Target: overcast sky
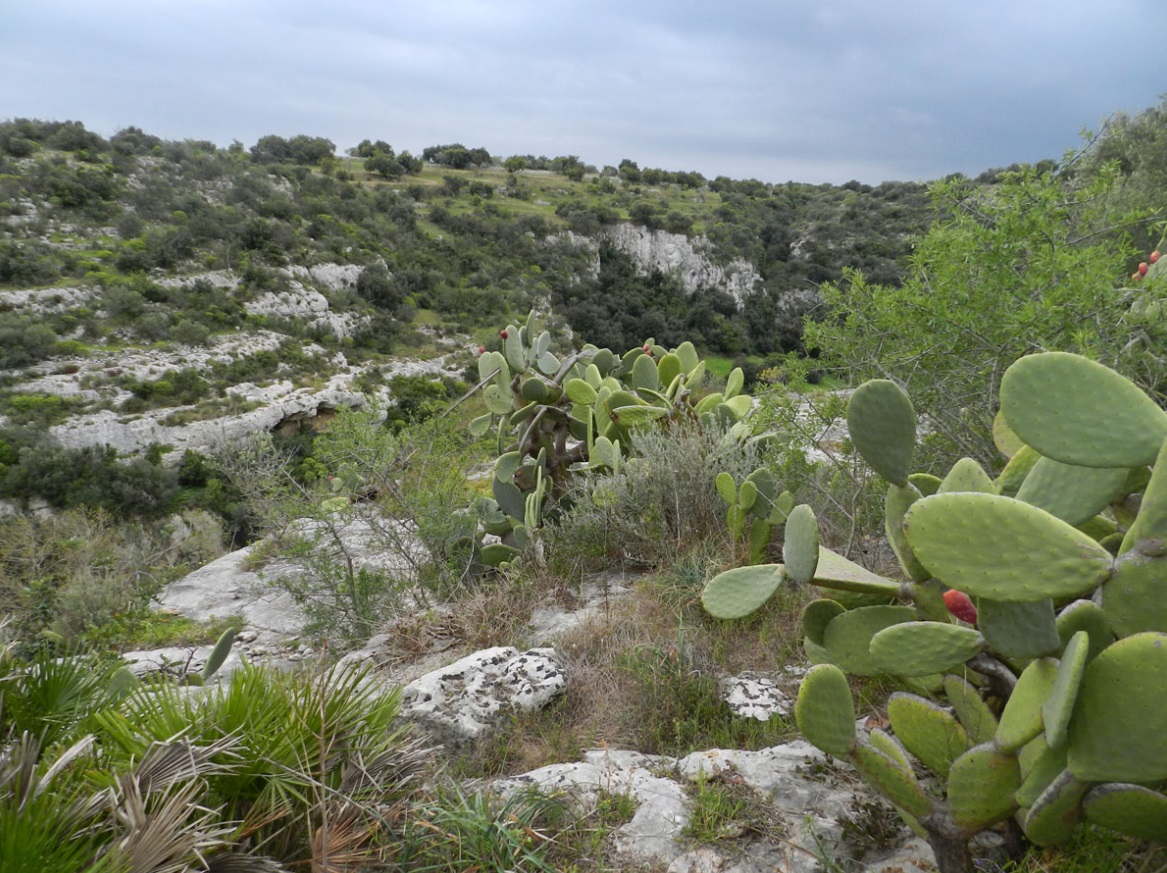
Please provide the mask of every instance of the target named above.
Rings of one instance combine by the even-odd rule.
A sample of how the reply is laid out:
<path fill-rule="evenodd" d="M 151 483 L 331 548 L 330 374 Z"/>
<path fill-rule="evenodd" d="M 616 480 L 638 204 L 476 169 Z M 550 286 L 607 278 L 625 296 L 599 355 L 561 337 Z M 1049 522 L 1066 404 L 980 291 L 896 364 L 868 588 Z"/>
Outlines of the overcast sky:
<path fill-rule="evenodd" d="M 166 139 L 240 140 L 249 146 L 265 134 L 327 136 L 343 151 L 365 138 L 386 140 L 400 150 L 457 141 L 495 154 L 575 155 L 597 167 L 629 158 L 644 166 L 778 182 L 930 180 L 958 170 L 973 175 L 991 167 L 1060 156 L 1117 109 L 1133 113 L 1156 104 L 1167 88 L 1163 0 L 456 0 L 0 0 L 0 118 L 75 119 L 106 136 L 132 124 Z"/>

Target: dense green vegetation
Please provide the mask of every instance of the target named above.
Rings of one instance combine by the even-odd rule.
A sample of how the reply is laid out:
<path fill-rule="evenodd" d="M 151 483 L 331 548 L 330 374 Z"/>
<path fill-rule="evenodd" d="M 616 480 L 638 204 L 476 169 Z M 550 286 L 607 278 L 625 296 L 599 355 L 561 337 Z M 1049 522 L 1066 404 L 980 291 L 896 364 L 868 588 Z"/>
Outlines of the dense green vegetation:
<path fill-rule="evenodd" d="M 248 151 L 239 142 L 225 149 L 200 141 L 166 142 L 132 127 L 105 139 L 77 124 L 18 119 L 0 124 L 0 212 L 8 221 L 0 243 L 0 287 L 28 288 L 78 282 L 100 284 L 147 339 L 184 339 L 201 326 L 214 333 L 239 325 L 241 300 L 281 285 L 272 267 L 331 262 L 364 264 L 372 271 L 353 300 L 332 302 L 335 309 L 371 307 L 384 317 L 372 320 L 354 343 L 388 352 L 383 327 L 406 306 L 437 311 L 449 324 L 478 325 L 550 300 L 581 334 L 610 317 L 610 299 L 630 298 L 618 329 L 596 339 L 622 346 L 625 332 L 637 337 L 684 328 L 698 345 L 734 354 L 797 348 L 797 331 L 779 332 L 773 300 L 842 276 L 843 267 L 859 268 L 878 281 L 898 282 L 910 237 L 925 228 L 929 209 L 924 186 L 914 183 L 833 186 L 777 185 L 639 168 L 631 161 L 597 171 L 575 158 L 517 156 L 496 162 L 484 148 L 429 146 L 416 158 L 381 140 L 361 142 L 350 158 L 335 155 L 332 143 L 319 138 L 264 136 Z M 663 323 L 637 312 L 676 292 L 669 277 L 635 277 L 617 250 L 600 247 L 598 276 L 591 271 L 593 254 L 561 235 L 565 230 L 591 237 L 618 220 L 709 239 L 714 261 L 745 260 L 765 279 L 741 311 L 710 289 L 692 302 L 677 294 Z M 167 275 L 216 268 L 235 269 L 244 281 L 230 299 L 174 300 L 175 291 L 158 291 L 157 280 Z M 9 367 L 39 359 L 76 325 L 50 318 L 43 328 L 46 341 Z M 85 325 L 94 340 L 107 326 Z"/>
<path fill-rule="evenodd" d="M 566 652 L 578 679 L 562 702 L 459 756 L 451 771 L 465 777 L 493 776 L 564 759 L 598 744 L 680 754 L 699 748 L 772 745 L 796 735 L 790 718 L 743 726 L 712 700 L 718 672 L 771 669 L 800 658 L 798 617 L 810 594 L 787 588 L 738 626 L 704 616 L 697 599 L 708 580 L 750 558 L 799 563 L 779 523 L 742 547 L 748 511 L 780 486 L 812 509 L 820 542 L 896 578 L 883 559 L 885 487 L 847 440 L 821 434 L 840 411 L 840 399 L 807 383 L 851 386 L 872 375 L 906 384 L 927 427 L 913 465 L 939 471 L 970 455 L 993 477 L 1005 464 L 990 437 L 1002 372 L 1014 359 L 1045 350 L 1074 351 L 1112 365 L 1163 406 L 1165 270 L 1126 280 L 1159 240 L 1167 114 L 1161 107 L 1116 121 L 1076 157 L 932 183 L 777 185 L 637 166 L 591 168 L 577 156 L 496 156 L 455 142 L 412 153 L 369 139 L 343 157 L 326 138 L 264 136 L 253 146 L 164 141 L 131 127 L 105 139 L 72 122 L 0 122 L 0 294 L 36 290 L 46 304 L 37 317 L 0 306 L 0 367 L 76 373 L 82 389 L 117 392 L 120 414 L 177 406 L 175 417 L 231 411 L 230 385 L 286 378 L 317 385 L 335 352 L 367 365 L 358 385 L 390 385 L 398 402 L 382 425 L 378 409 L 339 413 L 325 434 L 274 435 L 165 466 L 162 446 L 131 460 L 105 449 L 61 449 L 45 432 L 72 412 L 115 402 L 39 391 L 1 391 L 0 492 L 18 511 L 0 522 L 0 610 L 8 643 L 0 649 L 0 850 L 11 869 L 141 870 L 129 809 L 158 810 L 176 864 L 204 855 L 227 867 L 262 848 L 271 870 L 337 863 L 405 869 L 610 869 L 601 845 L 622 799 L 597 801 L 595 829 L 545 798 L 495 799 L 429 772 L 414 740 L 390 727 L 397 702 L 325 673 L 285 677 L 251 669 L 203 708 L 168 687 L 132 694 L 113 666 L 59 656 L 217 633 L 154 616 L 149 602 L 163 584 L 233 544 L 265 539 L 250 560 L 262 571 L 276 556 L 298 559 L 302 571 L 268 576 L 306 608 L 309 635 L 343 651 L 395 619 L 394 657 L 424 655 L 431 629 L 465 649 L 520 641 L 535 608 L 571 594 L 587 573 L 614 568 L 646 573 L 623 607 L 573 636 Z M 554 355 L 566 359 L 588 342 L 611 349 L 620 406 L 545 374 L 534 330 L 519 343 L 514 385 L 471 365 L 461 378 L 383 377 L 377 367 L 402 350 L 433 349 L 444 334 L 484 346 L 482 361 L 508 360 L 517 342 L 497 329 L 531 307 L 546 311 Z M 744 259 L 763 279 L 740 303 L 715 287 L 684 295 L 676 275 L 640 270 L 601 233 L 620 221 L 706 239 L 715 264 Z M 284 267 L 356 265 L 352 286 L 328 291 L 330 312 L 355 316 L 348 336 L 300 319 L 249 314 L 246 303 L 290 287 Z M 181 345 L 196 349 L 264 328 L 280 335 L 270 349 L 141 376 L 112 367 L 78 373 L 88 354 Z M 538 474 L 580 407 L 593 407 L 609 446 L 546 491 Z M 1128 842 L 1031 854 L 1019 869 L 1100 869 L 1143 847 Z M 345 534 L 363 525 L 400 564 L 392 570 L 360 567 Z M 688 339 L 720 375 L 695 376 L 691 361 L 673 394 L 661 382 Z M 809 288 L 824 301 L 804 324 L 778 318 L 784 301 Z M 150 754 L 187 757 L 191 765 L 169 781 L 151 781 Z M 876 709 L 891 679 L 851 682 L 860 711 Z M 766 373 L 751 402 L 729 406 L 745 380 L 734 360 Z M 492 568 L 479 535 L 489 526 L 502 532 L 507 567 Z M 1103 509 L 1112 535 L 1131 525 L 1132 507 Z M 548 411 L 545 434 L 521 418 L 528 400 Z M 498 391 L 446 410 L 477 382 Z M 239 281 L 167 281 L 223 269 Z M 698 786 L 698 807 L 739 802 Z M 467 480 L 465 470 L 486 464 L 487 480 Z M 482 850 L 472 858 L 451 854 L 452 844 Z M 457 606 L 403 614 L 415 604 Z"/>

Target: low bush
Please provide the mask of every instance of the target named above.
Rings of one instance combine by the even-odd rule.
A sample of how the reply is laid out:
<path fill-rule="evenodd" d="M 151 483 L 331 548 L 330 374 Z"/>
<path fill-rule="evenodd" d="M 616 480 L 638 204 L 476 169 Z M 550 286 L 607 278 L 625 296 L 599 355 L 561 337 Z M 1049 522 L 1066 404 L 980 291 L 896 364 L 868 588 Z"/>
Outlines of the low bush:
<path fill-rule="evenodd" d="M 718 428 L 709 429 L 679 423 L 660 429 L 649 428 L 633 432 L 631 457 L 618 472 L 605 472 L 575 479 L 566 501 L 570 508 L 548 528 L 548 559 L 558 572 L 573 573 L 621 568 L 640 570 L 673 564 L 695 544 L 710 541 L 730 545 L 726 522 L 726 507 L 714 484 L 718 473 L 725 470 L 739 482 L 764 462 L 758 445 L 741 442 Z"/>

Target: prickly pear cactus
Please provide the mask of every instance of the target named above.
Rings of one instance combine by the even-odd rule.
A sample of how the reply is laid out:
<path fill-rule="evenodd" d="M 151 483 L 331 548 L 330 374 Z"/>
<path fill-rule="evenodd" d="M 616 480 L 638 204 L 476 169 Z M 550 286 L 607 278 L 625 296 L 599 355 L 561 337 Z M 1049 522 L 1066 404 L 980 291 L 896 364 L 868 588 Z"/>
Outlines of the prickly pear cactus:
<path fill-rule="evenodd" d="M 915 419 L 908 396 L 889 380 L 870 383 L 855 391 L 848 417 L 854 446 L 887 482 L 887 537 L 901 564 L 903 581 L 882 579 L 823 549 L 809 580 L 824 596 L 806 606 L 802 620 L 807 656 L 816 664 L 800 692 L 796 715 L 807 739 L 829 754 L 846 758 L 930 840 L 943 873 L 972 871 L 969 841 L 979 831 L 1005 824 L 1040 846 L 1064 842 L 1081 820 L 1149 840 L 1167 837 L 1167 743 L 1167 530 L 1167 413 L 1118 373 L 1076 355 L 1043 352 L 1016 361 L 1002 379 L 1001 412 L 993 428 L 1005 458 L 996 478 L 966 459 L 940 480 L 911 473 Z M 930 696 L 897 692 L 887 707 L 895 740 L 881 733 L 845 730 L 854 708 L 841 677 L 845 672 L 898 674 Z M 734 601 L 754 608 L 798 575 L 787 568 L 754 567 L 734 579 Z M 712 613 L 724 607 L 725 593 L 705 601 Z M 935 775 L 917 780 L 912 758 Z M 708 589 L 723 588 L 716 576 Z"/>
<path fill-rule="evenodd" d="M 629 451 L 631 434 L 638 428 L 669 421 L 690 421 L 725 428 L 733 440 L 765 440 L 744 421 L 753 407 L 753 398 L 741 392 L 744 380 L 740 367 L 730 374 L 724 391 L 709 393 L 704 389 L 705 365 L 690 341 L 670 350 L 651 339 L 621 356 L 590 345 L 563 359 L 552 352 L 550 332 L 539 331 L 533 311 L 522 325 L 508 324 L 500 333 L 502 350 L 483 352 L 478 359 L 478 386 L 487 412 L 471 421 L 470 433 L 478 438 L 493 433 L 499 454 L 491 484 L 493 502 L 507 522 L 489 531 L 501 537 L 504 549 L 481 549 L 482 559 L 488 563 L 509 561 L 537 539 L 545 517 L 554 513 L 574 474 L 597 469 L 619 469 Z M 752 551 L 762 554 L 777 512 L 777 484 L 769 470 L 759 470 L 739 486 L 730 479 L 729 524 L 740 524 L 739 538 L 748 532 Z"/>
<path fill-rule="evenodd" d="M 773 528 L 785 522 L 794 505 L 793 498 L 789 492 L 778 493 L 779 484 L 776 475 L 768 468 L 760 467 L 747 475 L 739 487 L 730 474 L 723 471 L 716 478 L 717 493 L 727 505 L 726 523 L 732 542 L 745 542 L 748 564 L 758 564 L 764 559 Z"/>

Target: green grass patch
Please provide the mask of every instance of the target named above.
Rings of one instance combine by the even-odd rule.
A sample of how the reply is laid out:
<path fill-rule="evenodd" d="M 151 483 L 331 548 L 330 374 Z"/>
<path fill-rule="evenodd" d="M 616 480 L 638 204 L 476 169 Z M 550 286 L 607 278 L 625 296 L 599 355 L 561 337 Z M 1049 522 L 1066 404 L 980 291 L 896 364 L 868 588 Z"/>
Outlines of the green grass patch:
<path fill-rule="evenodd" d="M 84 648 L 117 652 L 178 646 L 193 646 L 214 644 L 226 629 L 241 630 L 244 620 L 238 616 L 201 622 L 182 616 L 145 609 L 115 615 L 114 619 L 86 632 L 79 640 Z"/>
<path fill-rule="evenodd" d="M 707 372 L 721 380 L 725 380 L 736 366 L 738 366 L 737 359 L 709 354 L 702 359 L 706 362 Z M 748 356 L 746 360 L 759 366 L 764 365 L 764 358 L 757 356 Z"/>

